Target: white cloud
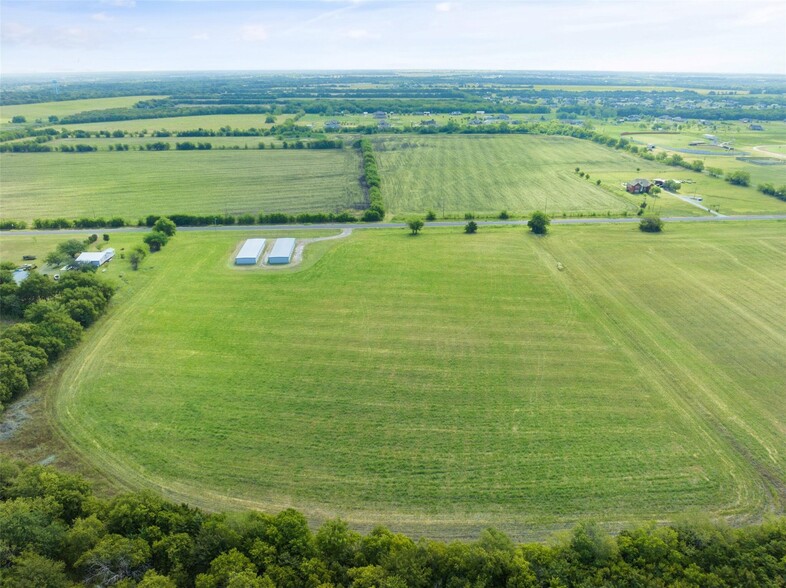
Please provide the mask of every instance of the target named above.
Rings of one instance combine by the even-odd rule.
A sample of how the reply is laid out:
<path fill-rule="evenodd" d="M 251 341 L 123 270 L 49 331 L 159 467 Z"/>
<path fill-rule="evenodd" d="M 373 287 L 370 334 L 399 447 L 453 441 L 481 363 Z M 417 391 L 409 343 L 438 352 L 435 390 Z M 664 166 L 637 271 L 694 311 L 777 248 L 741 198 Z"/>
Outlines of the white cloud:
<path fill-rule="evenodd" d="M 2 44 L 13 45 L 45 46 L 60 49 L 79 49 L 94 48 L 101 44 L 102 38 L 97 32 L 77 26 L 31 28 L 17 22 L 4 22 L 2 26 Z"/>
<path fill-rule="evenodd" d="M 249 25 L 244 25 L 241 29 L 241 38 L 246 41 L 255 42 L 266 41 L 268 38 L 268 33 L 266 28 L 260 24 L 251 24 Z"/>
<path fill-rule="evenodd" d="M 95 13 L 91 15 L 91 19 L 98 22 L 107 22 L 113 20 L 114 20 L 112 16 L 109 15 L 105 12 L 98 12 L 100 13 Z"/>
<path fill-rule="evenodd" d="M 132 8 L 136 6 L 136 0 L 100 0 L 101 4 L 124 8 Z"/>
<path fill-rule="evenodd" d="M 346 32 L 344 36 L 347 38 L 356 40 L 373 39 L 380 39 L 380 34 L 372 33 L 365 29 L 351 29 Z"/>
<path fill-rule="evenodd" d="M 451 10 L 453 6 L 452 6 L 451 2 L 440 2 L 435 5 L 435 10 L 439 12 L 447 12 L 451 11 Z"/>
<path fill-rule="evenodd" d="M 3 22 L 0 35 L 4 44 L 18 44 L 30 40 L 34 34 L 34 29 L 17 22 Z"/>

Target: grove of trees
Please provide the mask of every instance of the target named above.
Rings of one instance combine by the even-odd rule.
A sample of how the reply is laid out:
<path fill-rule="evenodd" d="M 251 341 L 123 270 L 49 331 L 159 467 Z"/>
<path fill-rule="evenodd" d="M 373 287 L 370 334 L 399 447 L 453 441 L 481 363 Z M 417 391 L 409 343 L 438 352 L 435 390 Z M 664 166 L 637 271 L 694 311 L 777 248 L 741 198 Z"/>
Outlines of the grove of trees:
<path fill-rule="evenodd" d="M 773 518 L 757 525 L 737 529 L 703 520 L 685 521 L 659 527 L 654 524 L 626 528 L 614 537 L 592 522 L 584 522 L 547 544 L 517 544 L 498 530 L 486 529 L 473 541 L 448 543 L 424 539 L 414 540 L 379 525 L 365 535 L 354 531 L 341 519 L 328 520 L 313 532 L 303 514 L 290 508 L 277 513 L 209 513 L 181 504 L 173 504 L 150 492 L 123 494 L 106 499 L 98 497 L 83 478 L 38 465 L 25 465 L 0 458 L 0 585 L 4 588 L 65 588 L 76 585 L 151 588 L 424 588 L 647 587 L 783 587 L 786 576 L 786 518 Z"/>

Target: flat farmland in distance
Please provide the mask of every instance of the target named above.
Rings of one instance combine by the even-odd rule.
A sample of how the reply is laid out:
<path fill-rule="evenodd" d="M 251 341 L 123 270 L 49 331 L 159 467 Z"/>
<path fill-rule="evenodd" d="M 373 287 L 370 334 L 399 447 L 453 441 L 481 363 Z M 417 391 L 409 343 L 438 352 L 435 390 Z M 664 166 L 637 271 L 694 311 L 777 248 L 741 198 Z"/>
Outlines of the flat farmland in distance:
<path fill-rule="evenodd" d="M 122 96 L 124 97 L 100 98 L 37 103 L 31 104 L 10 105 L 0 107 L 0 122 L 9 124 L 11 117 L 19 115 L 24 116 L 30 124 L 40 117 L 45 123 L 50 115 L 61 117 L 87 111 L 117 108 L 130 107 L 140 101 L 163 97 L 161 96 Z"/>
<path fill-rule="evenodd" d="M 53 410 L 62 433 L 97 467 L 124 486 L 153 488 L 177 499 L 215 508 L 300 508 L 315 522 L 339 515 L 360 529 L 380 523 L 402 531 L 442 538 L 474 536 L 488 524 L 530 540 L 588 517 L 616 526 L 640 520 L 663 520 L 690 511 L 748 521 L 774 509 L 785 500 L 786 462 L 786 308 L 786 255 L 783 222 L 762 223 L 670 224 L 662 235 L 641 234 L 633 225 L 557 226 L 547 238 L 537 238 L 518 228 L 485 228 L 472 237 L 456 229 L 428 229 L 414 239 L 401 230 L 355 231 L 349 238 L 319 243 L 299 271 L 234 271 L 229 263 L 242 233 L 182 231 L 142 272 L 130 273 L 132 297 L 121 291 L 110 315 L 89 332 L 52 388 Z"/>
<path fill-rule="evenodd" d="M 637 167 L 644 167 L 639 159 L 601 147 L 589 142 L 565 137 L 525 135 L 458 135 L 416 136 L 393 136 L 374 140 L 383 183 L 383 194 L 389 211 L 397 215 L 420 213 L 430 209 L 447 215 L 467 212 L 491 214 L 504 210 L 515 213 L 527 213 L 538 209 L 569 214 L 610 211 L 616 213 L 636 211 L 632 200 L 595 185 L 594 181 L 608 171 L 627 171 L 631 178 L 635 177 Z M 577 166 L 591 174 L 592 182 L 579 177 L 574 171 Z"/>
<path fill-rule="evenodd" d="M 11 219 L 101 217 L 120 216 L 132 221 L 150 214 L 190 213 L 197 214 L 278 212 L 329 211 L 350 207 L 362 201 L 363 197 L 358 181 L 359 161 L 356 150 L 228 150 L 200 151 L 60 153 L 2 154 L 3 192 L 2 217 Z"/>
<path fill-rule="evenodd" d="M 216 130 L 227 126 L 240 129 L 257 128 L 270 128 L 273 123 L 265 123 L 267 114 L 218 114 L 214 115 L 157 118 L 72 124 L 68 125 L 57 125 L 56 129 L 65 128 L 71 130 L 79 129 L 93 131 L 108 130 L 112 131 L 119 130 L 130 132 L 166 130 L 172 132 L 176 132 L 199 129 Z M 293 117 L 290 113 L 275 116 L 277 124 L 281 124 L 286 120 Z M 190 140 L 199 138 L 181 138 L 181 140 Z M 257 137 L 247 137 L 252 140 Z"/>

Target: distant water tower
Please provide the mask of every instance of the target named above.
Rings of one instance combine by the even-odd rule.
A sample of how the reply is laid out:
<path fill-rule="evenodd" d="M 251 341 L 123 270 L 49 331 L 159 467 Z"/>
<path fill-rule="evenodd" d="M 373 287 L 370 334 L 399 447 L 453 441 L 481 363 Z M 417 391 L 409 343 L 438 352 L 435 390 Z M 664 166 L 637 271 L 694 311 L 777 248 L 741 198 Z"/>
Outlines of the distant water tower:
<path fill-rule="evenodd" d="M 52 80 L 52 88 L 54 93 L 56 97 L 59 96 L 59 88 L 57 80 Z"/>

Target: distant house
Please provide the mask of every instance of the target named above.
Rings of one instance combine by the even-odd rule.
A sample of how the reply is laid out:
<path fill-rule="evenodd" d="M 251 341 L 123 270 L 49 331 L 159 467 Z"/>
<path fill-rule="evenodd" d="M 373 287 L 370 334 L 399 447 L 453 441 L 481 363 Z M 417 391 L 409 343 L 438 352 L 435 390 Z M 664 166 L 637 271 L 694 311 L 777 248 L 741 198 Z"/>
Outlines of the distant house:
<path fill-rule="evenodd" d="M 86 265 L 90 265 L 96 267 L 98 267 L 110 261 L 115 255 L 115 250 L 112 248 L 107 248 L 106 250 L 94 252 L 82 252 L 75 260 L 75 264 Z"/>
<path fill-rule="evenodd" d="M 653 179 L 653 184 L 659 187 L 661 187 L 665 184 L 666 180 L 661 178 L 657 178 Z"/>
<path fill-rule="evenodd" d="M 480 119 L 476 117 L 469 121 L 469 123 L 470 125 L 475 126 L 483 124 L 483 121 Z"/>
<path fill-rule="evenodd" d="M 750 124 L 749 127 L 750 130 L 757 131 L 762 131 L 765 129 L 759 124 Z"/>
<path fill-rule="evenodd" d="M 375 118 L 380 119 L 386 119 L 388 114 L 382 111 L 375 111 L 372 116 Z"/>
<path fill-rule="evenodd" d="M 388 122 L 383 120 L 378 123 L 378 128 L 381 130 L 388 130 L 392 128 L 392 125 Z"/>
<path fill-rule="evenodd" d="M 458 110 L 450 112 L 452 113 L 449 114 L 453 116 L 458 116 L 462 114 L 462 112 Z"/>
<path fill-rule="evenodd" d="M 436 120 L 434 119 L 430 119 L 426 120 L 422 120 L 420 123 L 421 126 L 436 126 L 437 124 Z"/>
<path fill-rule="evenodd" d="M 649 193 L 652 185 L 650 181 L 646 179 L 638 178 L 626 184 L 626 189 L 629 193 L 636 194 L 645 193 Z"/>
<path fill-rule="evenodd" d="M 483 110 L 477 110 L 475 114 L 478 115 L 485 115 L 485 111 Z"/>
<path fill-rule="evenodd" d="M 330 131 L 340 130 L 341 124 L 339 121 L 335 120 L 331 120 L 324 124 L 324 129 Z"/>

